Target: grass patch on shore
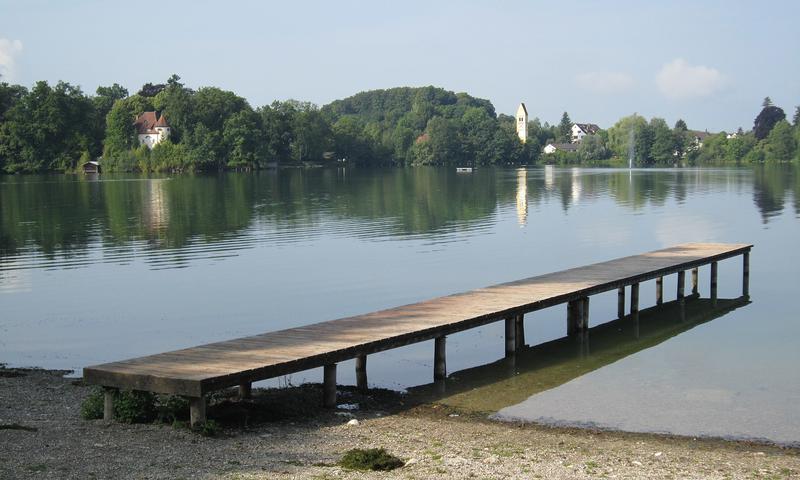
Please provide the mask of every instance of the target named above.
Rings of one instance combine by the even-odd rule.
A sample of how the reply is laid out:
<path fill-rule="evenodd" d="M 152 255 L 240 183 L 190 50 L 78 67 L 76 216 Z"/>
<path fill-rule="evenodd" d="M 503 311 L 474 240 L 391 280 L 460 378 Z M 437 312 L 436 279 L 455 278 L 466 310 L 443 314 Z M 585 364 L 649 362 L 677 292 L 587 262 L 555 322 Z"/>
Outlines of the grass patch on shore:
<path fill-rule="evenodd" d="M 390 471 L 403 466 L 404 462 L 396 456 L 390 454 L 383 448 L 375 448 L 371 449 L 352 449 L 346 452 L 338 464 L 345 469 L 367 471 Z"/>
<path fill-rule="evenodd" d="M 170 424 L 189 418 L 189 408 L 188 401 L 179 396 L 169 395 L 156 395 L 149 392 L 135 391 L 114 391 L 114 419 L 124 423 L 149 423 L 156 422 Z M 100 388 L 94 388 L 84 401 L 81 407 L 81 417 L 87 420 L 102 419 L 104 412 L 104 391 Z"/>

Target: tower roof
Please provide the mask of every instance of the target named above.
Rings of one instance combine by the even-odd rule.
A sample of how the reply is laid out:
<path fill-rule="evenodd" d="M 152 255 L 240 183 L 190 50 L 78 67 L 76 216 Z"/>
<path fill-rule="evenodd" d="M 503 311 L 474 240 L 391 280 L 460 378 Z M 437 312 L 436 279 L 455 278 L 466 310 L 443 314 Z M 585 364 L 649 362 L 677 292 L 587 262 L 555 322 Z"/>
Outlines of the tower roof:
<path fill-rule="evenodd" d="M 163 113 L 155 124 L 155 127 L 165 127 L 169 128 L 169 125 L 167 124 L 166 119 L 164 114 Z"/>
<path fill-rule="evenodd" d="M 139 115 L 135 120 L 134 125 L 139 134 L 155 133 L 153 129 L 157 120 L 156 116 L 156 112 L 152 111 L 146 111 Z"/>
<path fill-rule="evenodd" d="M 524 113 L 526 115 L 528 115 L 528 113 L 525 105 L 524 102 L 521 102 L 518 108 L 518 113 L 521 108 Z"/>
<path fill-rule="evenodd" d="M 148 134 L 159 133 L 154 129 L 157 127 L 170 127 L 167 123 L 164 115 L 161 115 L 159 119 L 156 111 L 146 111 L 137 117 L 134 123 L 134 126 L 139 134 Z"/>

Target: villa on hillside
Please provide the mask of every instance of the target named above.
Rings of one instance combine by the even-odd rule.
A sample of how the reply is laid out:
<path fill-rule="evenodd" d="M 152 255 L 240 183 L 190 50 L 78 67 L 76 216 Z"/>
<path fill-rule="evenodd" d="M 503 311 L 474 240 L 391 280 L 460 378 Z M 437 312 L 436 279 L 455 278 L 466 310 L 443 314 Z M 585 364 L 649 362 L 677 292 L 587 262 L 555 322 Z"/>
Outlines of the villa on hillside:
<path fill-rule="evenodd" d="M 137 117 L 134 123 L 137 132 L 138 140 L 140 145 L 146 145 L 150 150 L 159 143 L 167 139 L 170 135 L 170 128 L 163 114 L 159 116 L 156 111 L 146 111 Z"/>
<path fill-rule="evenodd" d="M 595 135 L 600 129 L 599 125 L 594 124 L 590 124 L 576 123 L 571 126 L 571 143 L 578 143 L 587 135 Z"/>
<path fill-rule="evenodd" d="M 701 148 L 706 138 L 713 135 L 707 131 L 700 131 L 688 130 L 690 141 L 690 147 Z"/>

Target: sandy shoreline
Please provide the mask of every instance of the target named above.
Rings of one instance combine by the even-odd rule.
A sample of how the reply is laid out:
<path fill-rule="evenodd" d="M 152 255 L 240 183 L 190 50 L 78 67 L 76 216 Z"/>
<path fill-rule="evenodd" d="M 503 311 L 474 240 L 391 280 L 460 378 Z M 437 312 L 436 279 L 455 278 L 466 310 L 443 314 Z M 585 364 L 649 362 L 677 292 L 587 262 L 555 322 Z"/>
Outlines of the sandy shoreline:
<path fill-rule="evenodd" d="M 91 390 L 62 372 L 39 370 L 0 369 L 0 478 L 98 478 L 185 479 L 340 478 L 552 478 L 800 478 L 800 449 L 745 442 L 560 428 L 495 422 L 437 404 L 407 404 L 400 395 L 382 392 L 363 398 L 346 390 L 344 397 L 366 406 L 350 414 L 313 408 L 294 414 L 255 419 L 243 426 L 239 416 L 224 417 L 238 408 L 235 404 L 209 411 L 225 418 L 222 433 L 213 439 L 167 425 L 132 425 L 80 419 L 80 404 Z M 335 465 L 347 449 L 382 447 L 406 461 L 408 465 L 389 473 L 347 471 Z M 314 387 L 255 393 L 276 402 L 291 403 L 316 401 Z M 352 418 L 358 419 L 358 425 L 347 425 Z"/>

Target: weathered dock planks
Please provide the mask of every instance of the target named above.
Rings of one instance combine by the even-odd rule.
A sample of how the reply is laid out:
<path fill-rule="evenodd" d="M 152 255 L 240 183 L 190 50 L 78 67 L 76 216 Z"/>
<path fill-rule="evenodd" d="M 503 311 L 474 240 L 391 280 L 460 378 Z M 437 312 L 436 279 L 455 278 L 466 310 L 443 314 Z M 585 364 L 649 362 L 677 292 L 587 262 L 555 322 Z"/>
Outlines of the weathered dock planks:
<path fill-rule="evenodd" d="M 506 354 L 512 356 L 524 337 L 523 314 L 563 303 L 572 305 L 567 327 L 572 330 L 586 329 L 588 322 L 588 296 L 619 288 L 620 302 L 619 317 L 623 316 L 625 287 L 631 285 L 631 314 L 638 312 L 639 283 L 677 272 L 683 280 L 686 270 L 712 263 L 712 296 L 716 297 L 716 262 L 743 254 L 743 293 L 748 293 L 750 244 L 691 243 L 646 253 L 547 274 L 371 313 L 164 353 L 88 367 L 84 369 L 84 382 L 111 388 L 130 389 L 182 395 L 193 399 L 193 418 L 202 421 L 205 415 L 204 395 L 212 391 L 239 385 L 241 392 L 248 393 L 251 382 L 318 367 L 325 366 L 325 404 L 335 402 L 335 363 L 359 357 L 360 384 L 366 387 L 366 355 L 435 338 L 434 378 L 445 377 L 445 335 L 507 319 Z M 683 282 L 679 282 L 678 299 L 683 297 Z"/>

